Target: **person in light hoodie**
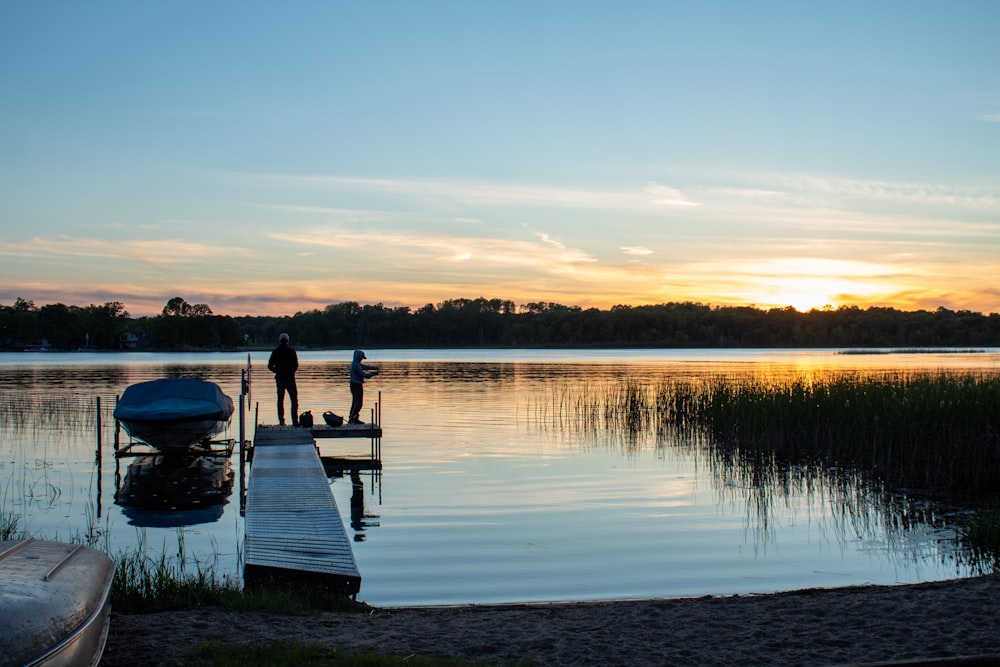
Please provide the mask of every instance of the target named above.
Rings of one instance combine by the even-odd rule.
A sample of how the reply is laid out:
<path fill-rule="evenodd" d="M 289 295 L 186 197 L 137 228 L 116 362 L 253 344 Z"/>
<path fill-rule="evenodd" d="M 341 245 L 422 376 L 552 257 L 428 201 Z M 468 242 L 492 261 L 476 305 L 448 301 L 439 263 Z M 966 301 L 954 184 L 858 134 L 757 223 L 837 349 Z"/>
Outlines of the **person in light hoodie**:
<path fill-rule="evenodd" d="M 350 388 L 352 399 L 348 422 L 350 424 L 357 424 L 364 423 L 359 418 L 363 400 L 363 390 L 365 380 L 374 376 L 379 372 L 377 367 L 363 364 L 361 361 L 367 358 L 363 350 L 355 350 L 353 356 L 353 360 L 350 367 Z"/>

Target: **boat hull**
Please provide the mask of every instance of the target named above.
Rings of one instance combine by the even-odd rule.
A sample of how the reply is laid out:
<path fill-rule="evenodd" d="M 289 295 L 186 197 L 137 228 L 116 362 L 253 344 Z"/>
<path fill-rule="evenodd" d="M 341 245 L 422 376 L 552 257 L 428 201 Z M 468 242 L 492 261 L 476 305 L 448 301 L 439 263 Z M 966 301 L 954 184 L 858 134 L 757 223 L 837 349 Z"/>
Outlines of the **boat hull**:
<path fill-rule="evenodd" d="M 182 378 L 168 378 L 135 384 L 128 387 L 121 397 L 113 414 L 129 436 L 165 453 L 181 452 L 223 431 L 228 425 L 234 409 L 232 400 L 214 383 L 196 379 Z"/>
<path fill-rule="evenodd" d="M 192 446 L 225 430 L 229 423 L 229 420 L 206 419 L 208 420 L 156 421 L 120 420 L 124 429 L 129 436 L 146 444 L 163 453 L 174 453 L 188 451 Z"/>
<path fill-rule="evenodd" d="M 0 665 L 43 665 L 52 667 L 66 665 L 97 665 L 103 653 L 107 635 L 110 609 L 110 593 L 115 565 L 106 555 L 97 550 L 74 544 L 29 539 L 0 542 L 0 637 L 4 637 L 5 648 L 0 657 Z"/>

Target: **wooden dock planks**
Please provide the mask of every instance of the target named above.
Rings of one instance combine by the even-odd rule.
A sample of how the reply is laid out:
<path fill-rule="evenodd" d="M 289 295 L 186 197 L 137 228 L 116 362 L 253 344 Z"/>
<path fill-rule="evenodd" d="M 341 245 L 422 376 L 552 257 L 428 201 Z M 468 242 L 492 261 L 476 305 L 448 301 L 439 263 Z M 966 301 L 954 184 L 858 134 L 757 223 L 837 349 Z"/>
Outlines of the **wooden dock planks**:
<path fill-rule="evenodd" d="M 357 595 L 361 580 L 350 542 L 309 429 L 258 427 L 254 442 L 253 460 L 250 470 L 246 501 L 244 579 L 249 582 L 269 578 L 292 578 L 331 586 L 348 595 Z"/>
<path fill-rule="evenodd" d="M 376 424 L 350 424 L 346 423 L 340 426 L 332 427 L 325 424 L 315 424 L 311 430 L 313 438 L 382 438 L 382 430 L 380 426 Z"/>

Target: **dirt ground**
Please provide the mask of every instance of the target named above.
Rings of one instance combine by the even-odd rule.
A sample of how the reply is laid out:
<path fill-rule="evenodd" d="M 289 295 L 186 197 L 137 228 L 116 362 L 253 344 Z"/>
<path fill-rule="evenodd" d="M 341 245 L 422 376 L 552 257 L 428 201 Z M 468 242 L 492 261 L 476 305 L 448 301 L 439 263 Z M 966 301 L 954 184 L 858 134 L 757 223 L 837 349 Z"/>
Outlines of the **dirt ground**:
<path fill-rule="evenodd" d="M 306 640 L 349 651 L 366 649 L 403 655 L 454 656 L 496 664 L 524 661 L 537 665 L 853 665 L 873 663 L 1000 665 L 1000 576 L 913 585 L 813 589 L 771 595 L 558 604 L 399 608 L 370 608 L 361 612 L 332 612 L 300 617 L 266 612 L 236 612 L 207 608 L 142 615 L 113 613 L 102 666 L 171 665 L 189 648 L 208 639 L 237 644 L 263 643 L 274 640 Z"/>

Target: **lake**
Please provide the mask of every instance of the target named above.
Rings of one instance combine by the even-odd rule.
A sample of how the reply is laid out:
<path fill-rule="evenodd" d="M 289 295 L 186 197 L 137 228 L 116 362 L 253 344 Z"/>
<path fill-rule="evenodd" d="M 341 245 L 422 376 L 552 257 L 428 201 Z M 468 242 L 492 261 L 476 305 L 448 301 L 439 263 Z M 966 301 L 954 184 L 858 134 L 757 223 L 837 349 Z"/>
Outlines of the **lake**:
<path fill-rule="evenodd" d="M 599 393 L 624 381 L 651 387 L 668 376 L 696 380 L 722 374 L 794 375 L 940 371 L 999 372 L 1000 349 L 848 355 L 828 350 L 367 350 L 368 360 L 383 372 L 367 384 L 364 416 L 381 397 L 383 470 L 330 479 L 363 578 L 359 599 L 379 606 L 593 600 L 762 593 L 811 587 L 920 582 L 979 574 L 957 544 L 954 522 L 961 512 L 911 496 L 872 493 L 865 479 L 839 471 L 793 471 L 772 488 L 760 488 L 740 472 L 727 469 L 701 442 L 647 429 L 624 433 L 578 411 L 575 397 Z M 239 510 L 238 458 L 193 470 L 160 470 L 142 477 L 134 459 L 114 459 L 113 401 L 129 384 L 165 376 L 199 377 L 217 382 L 236 402 L 248 358 L 253 368 L 248 423 L 276 424 L 273 380 L 266 369 L 267 352 L 191 354 L 141 353 L 0 353 L 0 511 L 39 538 L 91 539 L 112 554 L 141 545 L 152 555 L 182 553 L 189 567 L 211 567 L 226 577 L 240 578 L 243 523 Z M 351 350 L 300 351 L 300 409 L 346 415 L 350 399 L 346 377 Z M 165 498 L 159 507 L 134 507 L 135 486 L 165 494 L 162 488 L 182 489 L 191 503 Z M 363 455 L 369 451 L 369 440 L 320 440 L 323 455 Z M 102 456 L 97 460 L 96 398 L 102 402 Z M 239 438 L 236 418 L 228 437 Z"/>

